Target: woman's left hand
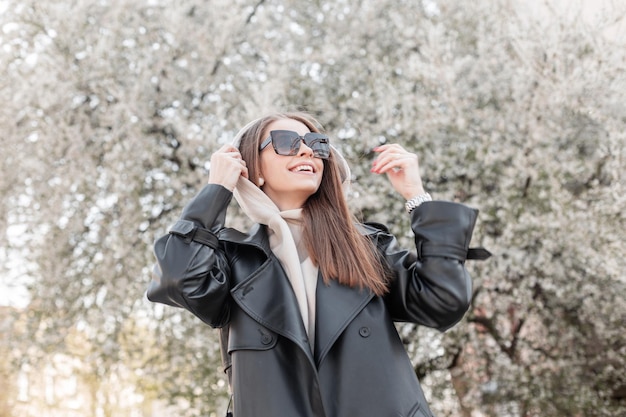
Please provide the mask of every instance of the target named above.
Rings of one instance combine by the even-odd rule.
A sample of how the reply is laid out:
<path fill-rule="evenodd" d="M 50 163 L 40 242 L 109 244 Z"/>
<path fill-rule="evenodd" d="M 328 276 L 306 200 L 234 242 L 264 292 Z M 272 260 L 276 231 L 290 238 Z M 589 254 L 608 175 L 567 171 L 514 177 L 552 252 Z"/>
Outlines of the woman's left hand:
<path fill-rule="evenodd" d="M 372 150 L 378 154 L 372 165 L 371 172 L 379 174 L 386 174 L 395 190 L 408 200 L 418 195 L 425 193 L 420 175 L 418 159 L 417 155 L 407 151 L 401 146 L 397 144 L 386 144 L 377 147 Z"/>

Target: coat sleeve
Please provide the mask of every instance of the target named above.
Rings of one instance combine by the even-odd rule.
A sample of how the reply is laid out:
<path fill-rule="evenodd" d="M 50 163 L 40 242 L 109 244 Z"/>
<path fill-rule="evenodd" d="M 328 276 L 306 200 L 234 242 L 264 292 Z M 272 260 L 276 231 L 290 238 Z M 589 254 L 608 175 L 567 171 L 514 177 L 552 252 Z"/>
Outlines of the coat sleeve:
<path fill-rule="evenodd" d="M 184 209 L 180 219 L 170 228 L 169 233 L 156 239 L 154 246 L 155 264 L 153 268 L 152 278 L 147 291 L 147 298 L 151 301 L 187 309 L 212 327 L 221 327 L 228 322 L 230 307 L 229 281 L 230 269 L 217 235 L 224 224 L 227 207 L 232 197 L 232 193 L 221 185 L 209 184 L 202 189 Z"/>
<path fill-rule="evenodd" d="M 394 320 L 416 323 L 444 331 L 450 328 L 460 321 L 470 305 L 472 289 L 471 279 L 465 267 L 465 262 L 478 211 L 460 204 L 441 201 L 434 201 L 421 204 L 411 214 L 411 227 L 415 236 L 416 251 L 408 251 L 399 247 L 396 238 L 385 230 L 377 235 L 377 247 L 383 252 L 392 273 L 389 293 L 385 297 L 386 304 Z"/>

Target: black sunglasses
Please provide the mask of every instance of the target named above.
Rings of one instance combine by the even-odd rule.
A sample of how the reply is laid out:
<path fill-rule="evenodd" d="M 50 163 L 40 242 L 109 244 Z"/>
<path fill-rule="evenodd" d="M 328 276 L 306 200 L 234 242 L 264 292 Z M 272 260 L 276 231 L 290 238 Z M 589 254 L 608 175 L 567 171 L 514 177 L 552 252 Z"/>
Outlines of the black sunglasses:
<path fill-rule="evenodd" d="M 320 133 L 313 132 L 307 133 L 302 137 L 296 131 L 283 130 L 274 130 L 270 132 L 270 136 L 260 144 L 259 151 L 265 149 L 271 142 L 277 155 L 292 156 L 297 154 L 300 148 L 300 143 L 303 141 L 313 152 L 313 156 L 322 159 L 328 159 L 330 154 L 330 146 L 328 136 Z"/>

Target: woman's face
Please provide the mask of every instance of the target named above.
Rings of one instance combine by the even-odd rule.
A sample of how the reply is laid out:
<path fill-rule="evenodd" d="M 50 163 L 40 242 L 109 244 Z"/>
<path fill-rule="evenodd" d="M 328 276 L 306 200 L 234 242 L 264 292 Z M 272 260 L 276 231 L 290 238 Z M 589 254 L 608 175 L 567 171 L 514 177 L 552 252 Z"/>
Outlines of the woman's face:
<path fill-rule="evenodd" d="M 322 179 L 324 165 L 322 159 L 313 156 L 313 151 L 300 140 L 300 147 L 296 155 L 290 156 L 277 155 L 271 143 L 260 152 L 260 177 L 264 179 L 264 184 L 261 188 L 277 206 L 282 211 L 302 207 L 306 200 L 318 190 Z M 272 130 L 292 130 L 302 136 L 310 131 L 307 126 L 300 122 L 292 119 L 280 119 L 269 124 L 261 140 L 265 140 Z"/>

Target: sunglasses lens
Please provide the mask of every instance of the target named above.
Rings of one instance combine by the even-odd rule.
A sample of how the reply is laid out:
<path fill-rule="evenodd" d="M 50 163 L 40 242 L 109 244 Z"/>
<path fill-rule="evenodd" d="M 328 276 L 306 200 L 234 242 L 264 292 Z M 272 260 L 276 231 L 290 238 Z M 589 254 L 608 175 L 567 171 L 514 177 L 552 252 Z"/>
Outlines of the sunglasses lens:
<path fill-rule="evenodd" d="M 273 146 L 277 154 L 285 156 L 291 156 L 296 155 L 300 148 L 300 144 L 303 138 L 296 133 L 298 132 L 283 130 L 270 131 Z M 307 146 L 312 149 L 314 157 L 325 159 L 329 157 L 330 151 L 330 147 L 327 136 L 317 133 L 307 133 L 304 137 L 304 141 Z"/>
<path fill-rule="evenodd" d="M 272 143 L 276 152 L 280 155 L 289 156 L 294 155 L 298 152 L 300 139 L 296 132 L 280 130 L 281 131 L 272 131 L 271 133 Z"/>
<path fill-rule="evenodd" d="M 328 141 L 328 137 L 322 134 L 316 133 L 307 133 L 304 138 L 304 141 L 307 146 L 313 150 L 314 156 L 319 158 L 326 159 L 329 157 L 330 151 L 330 146 Z"/>

